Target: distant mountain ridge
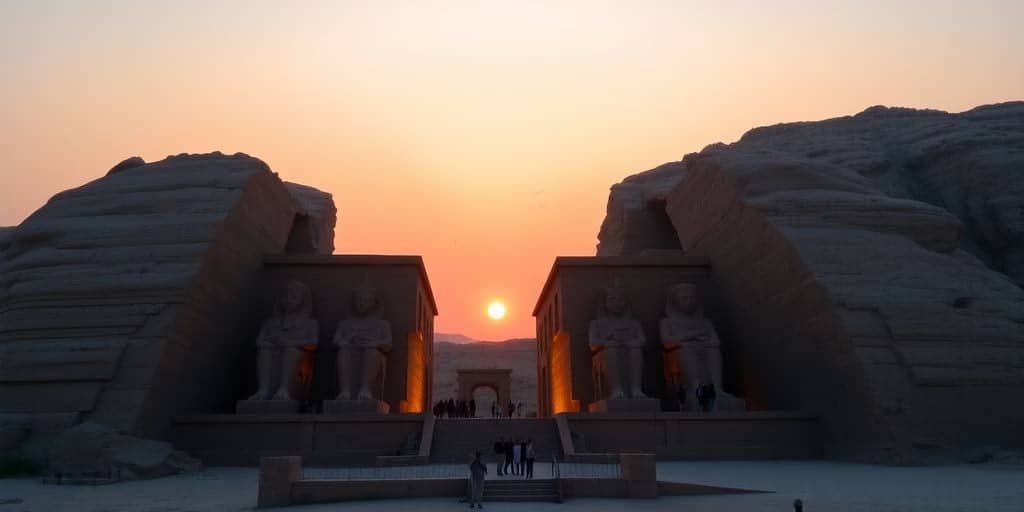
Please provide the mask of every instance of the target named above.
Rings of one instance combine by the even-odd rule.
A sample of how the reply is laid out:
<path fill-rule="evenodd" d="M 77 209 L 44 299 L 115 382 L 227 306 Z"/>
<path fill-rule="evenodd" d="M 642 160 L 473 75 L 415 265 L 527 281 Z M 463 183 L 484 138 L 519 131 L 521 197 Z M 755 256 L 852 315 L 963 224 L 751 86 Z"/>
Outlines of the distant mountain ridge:
<path fill-rule="evenodd" d="M 507 340 L 502 342 L 480 341 L 458 334 L 435 333 L 433 395 L 435 400 L 451 397 L 455 398 L 457 394 L 457 369 L 502 368 L 511 369 L 512 401 L 523 402 L 525 413 L 535 412 L 537 400 L 536 393 L 536 345 L 534 339 L 524 338 Z M 478 415 L 489 415 L 489 400 L 493 400 L 493 394 L 490 399 L 478 395 L 478 399 L 487 403 L 479 405 Z"/>
<path fill-rule="evenodd" d="M 504 340 L 482 340 L 473 338 L 462 334 L 454 333 L 444 333 L 436 332 L 434 335 L 435 342 L 459 344 L 486 343 L 495 343 L 518 342 L 525 341 L 534 342 L 534 338 L 512 338 Z"/>

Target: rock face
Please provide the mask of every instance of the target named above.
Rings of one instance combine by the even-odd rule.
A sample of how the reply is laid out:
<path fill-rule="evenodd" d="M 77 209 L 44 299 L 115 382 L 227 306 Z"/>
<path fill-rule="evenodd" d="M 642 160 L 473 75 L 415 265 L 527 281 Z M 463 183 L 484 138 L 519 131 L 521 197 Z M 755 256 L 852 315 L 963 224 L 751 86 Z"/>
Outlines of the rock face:
<path fill-rule="evenodd" d="M 974 458 L 1005 449 L 1020 449 L 1024 443 L 1024 244 L 1024 102 L 981 107 L 960 114 L 875 107 L 850 117 L 753 129 L 732 145 L 716 144 L 676 162 L 630 177 L 613 187 L 600 236 L 598 255 L 637 254 L 652 249 L 675 248 L 710 257 L 716 287 L 729 306 L 729 321 L 723 330 L 727 384 L 759 408 L 802 408 L 820 414 L 830 435 L 830 452 L 835 457 L 892 463 Z"/>
<path fill-rule="evenodd" d="M 31 434 L 22 447 L 38 459 L 46 441 L 72 424 L 87 420 L 142 437 L 162 437 L 172 417 L 181 413 L 229 410 L 240 346 L 258 307 L 264 253 L 284 253 L 290 246 L 300 252 L 332 252 L 335 209 L 329 195 L 307 187 L 283 183 L 261 160 L 244 155 L 203 154 L 179 155 L 148 165 L 136 156 L 117 165 L 106 176 L 55 196 L 16 228 L 0 231 L 0 421 L 12 433 L 27 429 Z"/>
<path fill-rule="evenodd" d="M 146 479 L 199 470 L 202 466 L 200 462 L 173 448 L 170 443 L 136 438 L 120 434 L 109 427 L 95 423 L 83 423 L 61 433 L 52 444 L 47 462 L 48 479 L 58 482 L 79 479 L 91 479 L 112 481 Z"/>

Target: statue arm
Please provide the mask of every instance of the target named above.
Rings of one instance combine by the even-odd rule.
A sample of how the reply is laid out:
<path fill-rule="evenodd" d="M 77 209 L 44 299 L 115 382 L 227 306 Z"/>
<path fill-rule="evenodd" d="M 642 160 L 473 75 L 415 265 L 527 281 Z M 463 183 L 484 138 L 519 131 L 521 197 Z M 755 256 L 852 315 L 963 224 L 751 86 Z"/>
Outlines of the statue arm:
<path fill-rule="evenodd" d="M 384 353 L 390 352 L 392 348 L 393 339 L 390 324 L 391 323 L 384 320 L 382 330 L 382 336 L 383 338 L 377 348 Z"/>
<path fill-rule="evenodd" d="M 591 321 L 589 328 L 589 347 L 592 352 L 595 353 L 599 352 L 604 349 L 607 341 L 599 336 L 598 330 L 596 327 L 596 321 Z"/>
<path fill-rule="evenodd" d="M 351 344 L 352 333 L 345 328 L 344 321 L 339 321 L 334 334 L 332 341 L 333 344 L 338 346 Z"/>
<path fill-rule="evenodd" d="M 680 345 L 681 341 L 677 335 L 673 331 L 671 324 L 671 320 L 668 318 L 663 318 L 660 322 L 660 331 L 661 343 L 664 349 L 669 350 L 675 349 Z"/>

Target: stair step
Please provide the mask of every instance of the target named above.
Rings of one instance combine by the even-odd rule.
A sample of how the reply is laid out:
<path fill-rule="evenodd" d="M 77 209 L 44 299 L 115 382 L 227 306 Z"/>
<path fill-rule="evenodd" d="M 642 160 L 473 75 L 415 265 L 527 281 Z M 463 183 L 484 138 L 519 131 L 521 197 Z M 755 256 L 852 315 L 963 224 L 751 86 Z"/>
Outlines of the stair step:
<path fill-rule="evenodd" d="M 499 495 L 493 496 L 484 494 L 483 501 L 488 502 L 496 502 L 501 501 L 510 502 L 543 501 L 554 502 L 559 501 L 559 497 L 555 494 L 533 495 Z"/>

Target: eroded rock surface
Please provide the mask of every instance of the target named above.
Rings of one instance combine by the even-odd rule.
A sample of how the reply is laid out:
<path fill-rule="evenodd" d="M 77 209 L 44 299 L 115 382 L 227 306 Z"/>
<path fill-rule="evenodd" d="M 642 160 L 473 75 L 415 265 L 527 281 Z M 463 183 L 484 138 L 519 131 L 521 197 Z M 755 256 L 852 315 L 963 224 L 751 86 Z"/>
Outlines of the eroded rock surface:
<path fill-rule="evenodd" d="M 286 252 L 293 243 L 304 252 L 331 253 L 336 212 L 330 195 L 305 186 L 283 183 L 263 161 L 243 154 L 178 155 L 148 165 L 135 156 L 116 165 L 105 176 L 79 187 L 59 193 L 17 227 L 0 230 L 0 420 L 14 436 L 26 424 L 34 434 L 20 448 L 37 459 L 46 443 L 69 425 L 85 420 L 144 437 L 161 437 L 175 414 L 231 410 L 241 344 L 255 337 L 263 255 Z"/>
<path fill-rule="evenodd" d="M 960 114 L 875 107 L 854 116 L 809 123 L 794 123 L 753 129 L 732 145 L 716 144 L 674 163 L 630 177 L 612 188 L 607 216 L 601 228 L 598 254 L 629 254 L 673 246 L 710 257 L 716 284 L 729 307 L 730 320 L 725 338 L 728 380 L 753 404 L 765 408 L 804 408 L 821 414 L 831 436 L 831 453 L 839 457 L 906 464 L 952 458 L 967 460 L 988 452 L 1021 447 L 1024 428 L 1024 193 L 1024 102 L 978 107 Z"/>

